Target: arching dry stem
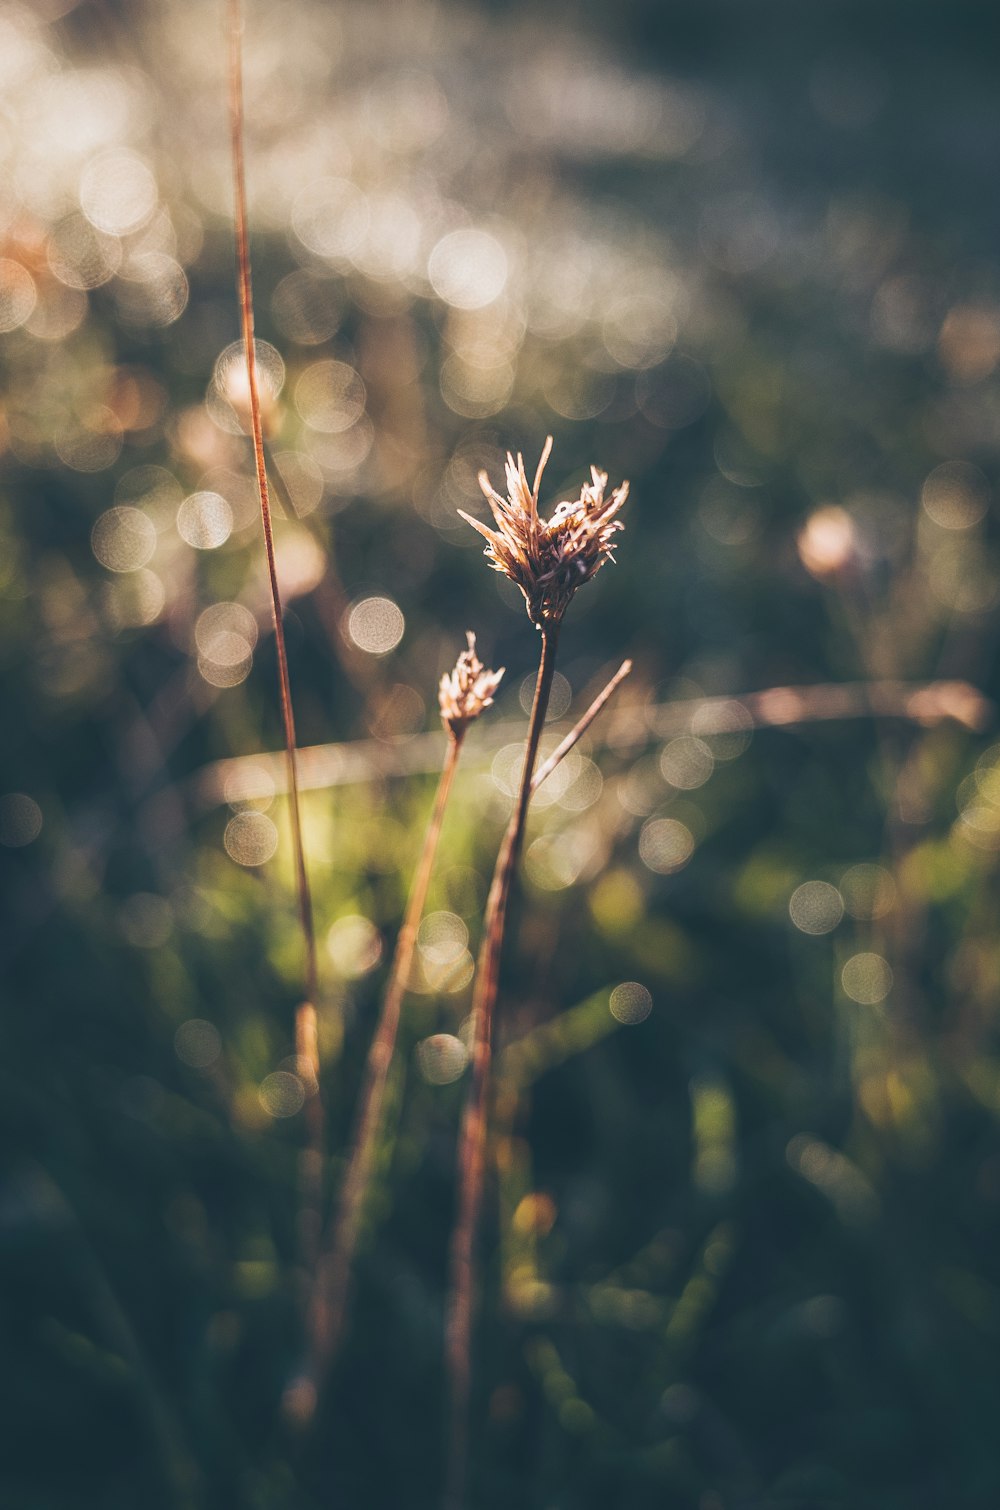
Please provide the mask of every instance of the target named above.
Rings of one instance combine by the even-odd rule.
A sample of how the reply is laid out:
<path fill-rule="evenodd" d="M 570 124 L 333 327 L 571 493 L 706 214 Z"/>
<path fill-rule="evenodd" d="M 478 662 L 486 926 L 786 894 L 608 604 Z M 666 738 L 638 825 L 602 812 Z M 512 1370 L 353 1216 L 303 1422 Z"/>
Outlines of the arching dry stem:
<path fill-rule="evenodd" d="M 315 1013 L 319 995 L 317 957 L 311 895 L 305 862 L 296 755 L 296 735 L 273 536 L 254 337 L 254 320 L 245 177 L 242 63 L 242 20 L 240 0 L 229 0 L 228 15 L 230 110 L 237 265 L 237 286 L 242 336 L 246 359 L 251 429 L 273 615 L 281 711 L 284 732 L 299 913 L 304 947 L 304 979 L 307 1001 L 297 1010 L 296 1041 L 310 1040 L 315 1054 Z M 300 1236 L 304 1266 L 311 1283 L 317 1261 L 321 1199 L 323 1111 L 318 1087 L 318 1060 L 314 1067 L 317 1082 L 312 1092 L 307 1120 L 307 1147 L 303 1153 L 300 1174 L 301 1207 Z"/>

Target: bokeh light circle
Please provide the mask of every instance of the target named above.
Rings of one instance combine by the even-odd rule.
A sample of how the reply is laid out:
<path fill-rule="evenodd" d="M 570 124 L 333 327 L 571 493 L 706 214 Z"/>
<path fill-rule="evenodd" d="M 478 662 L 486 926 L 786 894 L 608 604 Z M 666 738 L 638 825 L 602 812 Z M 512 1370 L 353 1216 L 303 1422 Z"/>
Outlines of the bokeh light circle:
<path fill-rule="evenodd" d="M 451 1034 L 439 1033 L 430 1036 L 418 1043 L 416 1052 L 418 1063 L 422 1076 L 429 1084 L 438 1085 L 450 1084 L 460 1078 L 468 1063 L 469 1051 L 459 1038 Z"/>
<path fill-rule="evenodd" d="M 347 630 L 349 638 L 358 649 L 375 656 L 382 656 L 391 652 L 402 640 L 405 629 L 405 618 L 397 604 L 387 597 L 364 598 L 349 610 L 347 618 Z"/>
<path fill-rule="evenodd" d="M 454 231 L 441 238 L 432 251 L 428 263 L 428 275 L 433 289 L 445 303 L 462 310 L 479 309 L 494 302 L 503 291 L 508 277 L 508 260 L 504 249 L 496 237 L 481 229 L 467 228 Z"/>
<path fill-rule="evenodd" d="M 35 283 L 31 275 L 23 265 L 11 259 L 0 257 L 0 333 L 7 333 L 16 329 L 26 322 L 34 309 L 37 299 L 37 293 Z"/>
<path fill-rule="evenodd" d="M 174 1041 L 175 1052 L 182 1062 L 195 1069 L 207 1069 L 218 1059 L 222 1048 L 222 1040 L 217 1028 L 210 1022 L 204 1019 L 192 1018 L 180 1025 L 175 1034 Z"/>
<path fill-rule="evenodd" d="M 113 148 L 99 154 L 87 163 L 81 175 L 79 194 L 80 205 L 87 218 L 97 229 L 113 235 L 123 235 L 135 230 L 151 217 L 158 199 L 155 177 L 149 167 L 136 153 L 124 148 Z"/>
<path fill-rule="evenodd" d="M 138 509 L 125 505 L 112 507 L 99 516 L 91 531 L 91 545 L 95 558 L 109 570 L 119 573 L 137 571 L 148 563 L 156 549 L 157 538 L 155 526 L 145 513 Z"/>
<path fill-rule="evenodd" d="M 268 1115 L 276 1119 L 288 1118 L 298 1113 L 304 1104 L 306 1097 L 306 1090 L 302 1079 L 295 1073 L 285 1070 L 277 1070 L 266 1076 L 259 1088 L 258 1095 L 261 1106 Z"/>
<path fill-rule="evenodd" d="M 27 794 L 20 792 L 11 792 L 0 797 L 0 845 L 9 848 L 19 848 L 27 846 L 37 838 L 43 827 L 43 815 L 39 804 Z"/>
<path fill-rule="evenodd" d="M 258 812 L 240 812 L 227 823 L 224 838 L 224 845 L 227 852 L 236 863 L 249 868 L 265 864 L 275 853 L 279 839 L 277 827 L 266 814 Z"/>
<path fill-rule="evenodd" d="M 639 844 L 640 858 L 649 869 L 660 874 L 671 874 L 681 869 L 687 864 L 694 852 L 695 840 L 689 828 L 677 819 L 665 818 L 647 820 L 640 833 Z"/>
<path fill-rule="evenodd" d="M 844 913 L 844 901 L 838 889 L 829 883 L 817 880 L 804 883 L 795 889 L 789 901 L 788 909 L 791 920 L 796 928 L 803 933 L 818 936 L 831 932 L 840 922 Z"/>
<path fill-rule="evenodd" d="M 711 749 L 703 740 L 687 735 L 681 735 L 671 740 L 665 747 L 660 756 L 660 770 L 665 780 L 677 790 L 694 790 L 705 784 L 713 773 L 715 762 Z"/>
<path fill-rule="evenodd" d="M 887 961 L 877 953 L 861 952 L 848 959 L 843 968 L 841 978 L 843 988 L 847 996 L 862 1005 L 876 1005 L 885 1000 L 891 990 L 893 973 Z"/>
<path fill-rule="evenodd" d="M 934 468 L 926 478 L 921 493 L 921 503 L 926 514 L 940 527 L 952 531 L 963 531 L 971 528 L 983 519 L 989 507 L 991 492 L 986 475 L 977 467 L 965 461 L 948 461 Z"/>
<path fill-rule="evenodd" d="M 378 931 L 369 919 L 357 914 L 352 914 L 341 918 L 332 925 L 328 933 L 326 942 L 328 952 L 338 972 L 348 979 L 358 978 L 374 969 L 382 955 L 382 940 Z"/>
<path fill-rule="evenodd" d="M 198 491 L 183 499 L 177 513 L 177 530 L 183 540 L 192 547 L 201 550 L 216 549 L 227 541 L 233 529 L 233 515 L 231 506 L 226 499 L 219 494 L 211 491 Z"/>
<path fill-rule="evenodd" d="M 350 429 L 364 414 L 366 398 L 365 386 L 359 374 L 346 363 L 333 359 L 313 363 L 304 371 L 295 386 L 295 404 L 302 419 L 311 429 L 326 434 L 338 434 Z"/>
<path fill-rule="evenodd" d="M 621 1023 L 627 1025 L 636 1025 L 649 1017 L 652 1009 L 652 997 L 647 988 L 636 981 L 622 982 L 610 993 L 609 1006 L 612 1015 Z"/>

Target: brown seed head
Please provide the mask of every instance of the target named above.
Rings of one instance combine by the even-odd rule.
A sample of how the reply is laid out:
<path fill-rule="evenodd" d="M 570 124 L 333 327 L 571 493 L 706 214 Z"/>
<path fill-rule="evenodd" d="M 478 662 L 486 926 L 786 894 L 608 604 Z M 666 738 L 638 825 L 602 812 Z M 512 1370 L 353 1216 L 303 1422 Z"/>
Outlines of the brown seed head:
<path fill-rule="evenodd" d="M 453 738 L 461 738 L 468 724 L 480 716 L 485 709 L 492 705 L 494 693 L 504 673 L 504 668 L 494 671 L 487 670 L 476 654 L 476 635 L 471 631 L 467 631 L 468 648 L 460 654 L 453 670 L 440 678 L 439 701 L 441 717 L 446 729 Z"/>
<path fill-rule="evenodd" d="M 480 485 L 492 511 L 497 528 L 493 531 L 461 510 L 462 515 L 488 542 L 484 553 L 493 569 L 504 573 L 521 589 L 530 619 L 539 628 L 560 622 L 576 589 L 595 575 L 605 562 L 614 559 L 612 537 L 623 526 L 616 516 L 628 496 L 628 482 L 624 482 L 605 500 L 608 475 L 592 467 L 592 481 L 584 485 L 577 499 L 559 503 L 547 521 L 538 514 L 538 495 L 541 478 L 552 447 L 552 436 L 547 439 L 535 476 L 533 489 L 528 486 L 522 455 L 508 455 L 506 469 L 508 495 L 505 500 L 492 487 L 485 471 L 479 474 Z"/>

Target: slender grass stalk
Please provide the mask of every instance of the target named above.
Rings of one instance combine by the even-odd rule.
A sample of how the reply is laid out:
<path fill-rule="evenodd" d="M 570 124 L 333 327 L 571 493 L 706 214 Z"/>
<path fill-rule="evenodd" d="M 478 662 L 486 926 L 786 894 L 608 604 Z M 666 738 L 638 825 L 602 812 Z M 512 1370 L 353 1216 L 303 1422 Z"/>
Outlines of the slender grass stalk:
<path fill-rule="evenodd" d="M 405 995 L 447 805 L 467 729 L 490 705 L 505 670 L 491 671 L 478 659 L 475 634 L 467 632 L 467 649 L 460 654 L 453 670 L 441 678 L 439 690 L 440 715 L 448 738 L 445 759 L 398 939 L 383 1004 L 369 1051 L 353 1141 L 328 1248 L 321 1256 L 308 1319 L 308 1354 L 304 1371 L 286 1390 L 285 1407 L 288 1418 L 301 1428 L 313 1417 L 323 1382 L 336 1354 L 345 1323 L 352 1265 L 384 1115 L 385 1094 Z"/>
<path fill-rule="evenodd" d="M 507 454 L 507 498 L 495 491 L 485 471 L 478 477 L 496 526 L 492 529 L 460 510 L 461 515 L 488 542 L 484 554 L 491 567 L 513 580 L 523 594 L 527 614 L 543 638 L 517 799 L 499 853 L 488 898 L 472 1005 L 472 1081 L 460 1132 L 458 1163 L 459 1194 L 450 1255 L 450 1280 L 445 1345 L 450 1397 L 450 1429 L 446 1495 L 447 1510 L 462 1510 L 467 1456 L 473 1311 L 475 1296 L 475 1244 L 483 1193 L 492 1047 L 492 1027 L 508 904 L 522 844 L 538 749 L 549 701 L 561 622 L 576 591 L 614 557 L 614 536 L 622 526 L 616 516 L 629 495 L 626 481 L 605 498 L 608 475 L 591 467 L 591 482 L 583 485 L 578 500 L 561 502 L 547 521 L 539 516 L 538 505 L 541 479 L 553 446 L 548 436 L 530 489 L 521 455 Z"/>
<path fill-rule="evenodd" d="M 352 1145 L 333 1226 L 332 1243 L 321 1258 L 309 1313 L 308 1338 L 310 1353 L 304 1378 L 296 1381 L 287 1399 L 298 1425 L 309 1424 L 324 1379 L 334 1361 L 343 1332 L 350 1287 L 351 1270 L 361 1228 L 365 1196 L 370 1182 L 382 1121 L 386 1087 L 398 1032 L 402 1003 L 407 987 L 446 808 L 462 748 L 464 732 L 449 736 L 445 758 L 397 943 L 381 1012 L 369 1052 Z"/>
<path fill-rule="evenodd" d="M 926 683 L 875 682 L 776 687 L 754 692 L 676 701 L 622 709 L 611 719 L 611 738 L 633 748 L 652 738 L 661 739 L 688 732 L 695 717 L 699 737 L 801 725 L 812 722 L 868 719 L 876 709 L 880 716 L 932 728 L 948 721 L 974 733 L 987 729 L 996 717 L 996 707 L 977 687 L 957 680 Z M 306 747 L 299 783 L 305 789 L 325 790 L 339 786 L 431 772 L 437 768 L 436 734 L 416 735 L 399 749 L 374 740 Z M 265 767 L 280 795 L 286 790 L 286 770 L 267 755 L 236 756 L 207 764 L 190 779 L 191 798 L 203 809 L 224 803 L 229 781 L 243 769 Z M 513 723 L 497 723 L 492 732 L 495 747 L 510 741 L 517 731 Z"/>
<path fill-rule="evenodd" d="M 542 643 L 518 795 L 499 853 L 487 902 L 472 1005 L 472 1083 L 462 1123 L 458 1154 L 459 1188 L 458 1210 L 451 1244 L 449 1297 L 446 1327 L 446 1356 L 450 1396 L 449 1455 L 445 1503 L 449 1510 L 460 1510 L 466 1470 L 471 1362 L 471 1340 L 475 1285 L 475 1242 L 482 1202 L 492 1047 L 492 1028 L 508 902 L 522 844 L 538 747 L 548 706 L 556 660 L 559 625 L 554 623 L 541 626 Z"/>
<path fill-rule="evenodd" d="M 624 679 L 632 672 L 632 661 L 627 658 L 573 727 L 552 753 L 538 768 L 533 775 L 531 785 L 532 792 L 538 789 L 547 778 L 576 745 L 604 707 Z"/>
<path fill-rule="evenodd" d="M 242 336 L 246 359 L 251 429 L 274 624 L 281 712 L 284 732 L 298 903 L 304 948 L 304 976 L 307 1000 L 298 1010 L 295 1035 L 299 1044 L 307 1040 L 316 1061 L 315 1012 L 319 994 L 317 957 L 311 893 L 305 862 L 296 755 L 297 744 L 280 593 L 277 574 L 254 340 L 254 317 L 245 176 L 242 56 L 242 17 L 240 0 L 228 0 L 229 78 L 229 107 L 233 172 L 238 301 Z M 314 1087 L 307 1119 L 307 1146 L 302 1155 L 300 1170 L 301 1213 L 300 1234 L 304 1267 L 311 1284 L 317 1261 L 322 1190 L 323 1111 L 318 1084 L 318 1062 L 314 1062 Z"/>

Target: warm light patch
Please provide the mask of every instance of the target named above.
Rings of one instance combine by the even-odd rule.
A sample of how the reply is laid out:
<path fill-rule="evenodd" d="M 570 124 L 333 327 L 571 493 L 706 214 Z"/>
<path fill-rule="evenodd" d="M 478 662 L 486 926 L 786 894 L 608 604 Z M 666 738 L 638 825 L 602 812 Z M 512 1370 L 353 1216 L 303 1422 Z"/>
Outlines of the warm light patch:
<path fill-rule="evenodd" d="M 349 638 L 360 650 L 375 656 L 382 656 L 391 652 L 401 642 L 405 628 L 405 619 L 397 604 L 387 597 L 372 597 L 361 600 L 350 609 L 347 618 L 347 630 Z"/>
<path fill-rule="evenodd" d="M 793 892 L 788 905 L 789 915 L 795 927 L 805 934 L 820 935 L 831 932 L 841 921 L 844 911 L 843 899 L 838 889 L 829 883 L 821 881 L 810 881 L 801 885 Z"/>
<path fill-rule="evenodd" d="M 96 559 L 110 571 L 121 573 L 136 571 L 147 564 L 156 549 L 157 538 L 155 526 L 144 512 L 129 506 L 116 506 L 104 512 L 94 524 L 91 534 L 91 546 Z"/>
<path fill-rule="evenodd" d="M 622 983 L 611 992 L 609 1006 L 612 1015 L 621 1023 L 627 1025 L 635 1025 L 644 1021 L 651 1014 L 653 1002 L 650 992 L 638 982 L 631 981 Z"/>
<path fill-rule="evenodd" d="M 278 831 L 276 826 L 266 814 L 258 812 L 241 812 L 232 818 L 227 825 L 224 836 L 224 845 L 227 852 L 236 863 L 249 868 L 265 864 L 275 854 L 278 844 Z"/>
<path fill-rule="evenodd" d="M 647 820 L 640 833 L 639 844 L 640 858 L 649 869 L 660 874 L 671 874 L 681 869 L 687 864 L 694 852 L 695 844 L 694 836 L 685 824 L 676 819 L 665 818 Z"/>

